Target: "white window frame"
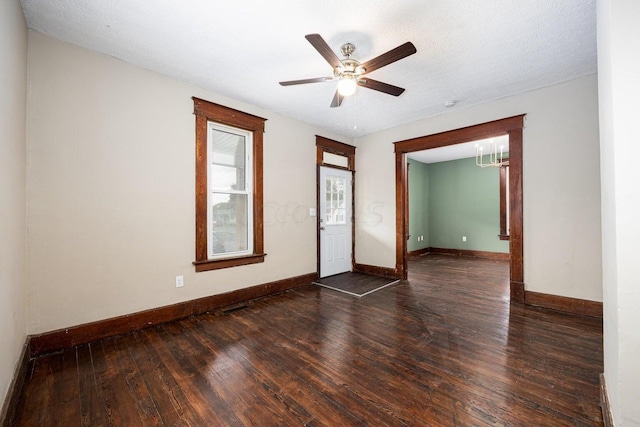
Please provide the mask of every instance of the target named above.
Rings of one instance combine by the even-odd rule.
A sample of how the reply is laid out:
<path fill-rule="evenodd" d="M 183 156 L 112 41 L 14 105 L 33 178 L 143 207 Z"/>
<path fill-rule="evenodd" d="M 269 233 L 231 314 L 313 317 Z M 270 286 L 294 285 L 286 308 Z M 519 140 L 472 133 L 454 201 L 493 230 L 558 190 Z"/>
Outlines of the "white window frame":
<path fill-rule="evenodd" d="M 238 128 L 229 126 L 214 122 L 208 120 L 207 125 L 207 159 L 213 159 L 212 153 L 213 137 L 215 131 L 219 131 L 234 134 L 244 137 L 245 149 L 245 190 L 225 190 L 227 191 L 215 190 L 212 187 L 212 161 L 208 160 L 207 165 L 207 237 L 208 235 L 207 244 L 208 258 L 214 260 L 253 254 L 254 249 L 253 244 L 254 240 L 253 231 L 254 231 L 253 216 L 254 209 L 253 202 L 254 198 L 253 177 L 253 132 Z M 247 250 L 219 253 L 214 253 L 213 248 L 215 243 L 211 237 L 213 232 L 212 228 L 213 210 L 212 199 L 214 194 L 235 194 L 246 195 L 247 201 L 247 222 L 246 226 L 247 246 Z"/>

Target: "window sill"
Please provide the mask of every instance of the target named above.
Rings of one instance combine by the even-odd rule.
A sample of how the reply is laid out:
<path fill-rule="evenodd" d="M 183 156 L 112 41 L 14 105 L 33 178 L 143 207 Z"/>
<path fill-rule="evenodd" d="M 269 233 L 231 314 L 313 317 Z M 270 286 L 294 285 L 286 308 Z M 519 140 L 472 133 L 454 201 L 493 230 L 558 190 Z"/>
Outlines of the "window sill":
<path fill-rule="evenodd" d="M 200 272 L 220 269 L 240 266 L 264 262 L 265 253 L 237 257 L 212 260 L 210 259 L 199 261 L 195 261 L 193 262 L 196 272 Z"/>

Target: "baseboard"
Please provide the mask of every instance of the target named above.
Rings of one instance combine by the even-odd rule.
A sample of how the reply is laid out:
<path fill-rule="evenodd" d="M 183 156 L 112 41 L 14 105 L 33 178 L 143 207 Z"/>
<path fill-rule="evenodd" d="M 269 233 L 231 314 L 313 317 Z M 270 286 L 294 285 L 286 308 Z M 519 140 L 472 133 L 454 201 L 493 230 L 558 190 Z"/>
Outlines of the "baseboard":
<path fill-rule="evenodd" d="M 61 350 L 109 337 L 123 334 L 150 326 L 173 321 L 225 307 L 276 294 L 310 284 L 313 280 L 317 280 L 317 272 L 285 279 L 241 289 L 222 294 L 215 295 L 139 312 L 58 330 L 36 335 L 30 337 L 31 349 L 31 358 L 42 354 Z"/>
<path fill-rule="evenodd" d="M 412 251 L 408 251 L 407 253 L 407 256 L 412 257 L 423 256 L 421 255 L 428 254 L 429 252 L 429 248 L 423 248 Z"/>
<path fill-rule="evenodd" d="M 368 274 L 394 279 L 399 279 L 399 278 L 395 269 L 391 268 L 376 266 L 355 263 L 354 265 L 353 272 Z"/>
<path fill-rule="evenodd" d="M 601 302 L 592 301 L 568 297 L 547 294 L 529 291 L 525 291 L 525 304 L 530 305 L 543 307 L 568 313 L 593 317 L 599 318 L 603 318 L 603 306 Z"/>
<path fill-rule="evenodd" d="M 614 423 L 610 405 L 610 403 L 606 386 L 605 377 L 604 373 L 599 374 L 600 382 L 600 394 L 602 413 L 603 417 L 604 427 L 614 427 Z"/>
<path fill-rule="evenodd" d="M 0 413 L 0 426 L 5 427 L 10 427 L 14 418 L 19 399 L 21 395 L 29 370 L 30 356 L 30 341 L 29 337 L 26 337 L 22 350 L 16 365 L 14 375 L 8 389 L 2 409 Z"/>
<path fill-rule="evenodd" d="M 510 254 L 508 253 L 495 252 L 483 251 L 471 250 L 457 249 L 439 248 L 431 247 L 427 249 L 429 253 L 433 253 L 449 255 L 458 256 L 472 257 L 497 260 L 510 260 Z"/>

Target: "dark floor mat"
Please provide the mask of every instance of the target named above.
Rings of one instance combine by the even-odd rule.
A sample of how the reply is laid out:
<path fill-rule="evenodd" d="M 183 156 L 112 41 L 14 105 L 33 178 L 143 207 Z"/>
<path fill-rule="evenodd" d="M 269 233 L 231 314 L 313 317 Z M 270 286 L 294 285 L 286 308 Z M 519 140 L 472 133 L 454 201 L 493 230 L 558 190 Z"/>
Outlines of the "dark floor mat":
<path fill-rule="evenodd" d="M 319 279 L 313 282 L 317 285 L 358 297 L 363 297 L 372 293 L 399 282 L 401 280 L 387 278 L 359 273 L 348 272 Z"/>

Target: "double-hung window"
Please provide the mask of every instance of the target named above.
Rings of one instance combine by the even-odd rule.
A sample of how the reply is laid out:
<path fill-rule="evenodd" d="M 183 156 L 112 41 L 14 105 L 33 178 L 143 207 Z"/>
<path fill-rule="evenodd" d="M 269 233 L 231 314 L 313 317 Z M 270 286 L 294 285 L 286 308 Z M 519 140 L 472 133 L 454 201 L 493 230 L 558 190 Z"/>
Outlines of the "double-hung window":
<path fill-rule="evenodd" d="M 193 98 L 196 118 L 196 258 L 194 262 L 196 272 L 256 263 L 264 261 L 263 244 L 262 151 L 262 137 L 265 119 L 195 98 Z"/>
<path fill-rule="evenodd" d="M 253 215 L 249 214 L 253 211 L 252 188 L 252 172 L 250 166 L 252 162 L 252 136 L 250 132 L 218 124 L 213 122 L 208 122 L 208 144 L 207 148 L 209 191 L 207 207 L 208 241 L 208 258 L 213 259 L 225 257 L 232 255 L 250 255 L 253 250 Z"/>

